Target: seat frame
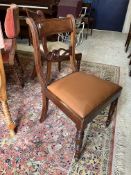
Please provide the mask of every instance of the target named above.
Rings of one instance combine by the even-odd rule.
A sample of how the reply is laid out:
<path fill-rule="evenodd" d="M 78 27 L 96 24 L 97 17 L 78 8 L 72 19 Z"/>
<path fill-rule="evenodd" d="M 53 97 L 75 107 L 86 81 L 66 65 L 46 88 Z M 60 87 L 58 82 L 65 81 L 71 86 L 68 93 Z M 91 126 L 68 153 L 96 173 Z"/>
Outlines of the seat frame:
<path fill-rule="evenodd" d="M 46 119 L 47 115 L 48 105 L 48 101 L 50 100 L 57 106 L 75 123 L 77 130 L 76 134 L 75 155 L 75 159 L 78 160 L 83 150 L 82 146 L 84 134 L 84 131 L 87 126 L 96 116 L 103 109 L 110 104 L 111 104 L 109 111 L 108 117 L 106 123 L 106 127 L 107 125 L 108 127 L 111 122 L 114 111 L 115 111 L 119 96 L 120 96 L 121 88 L 115 93 L 107 99 L 100 105 L 87 115 L 86 117 L 82 118 L 69 107 L 47 88 L 48 87 L 48 83 L 45 75 L 42 70 L 41 61 L 41 55 L 39 45 L 39 40 L 37 28 L 35 23 L 32 18 L 27 18 L 25 22 L 29 25 L 32 35 L 34 51 L 34 55 L 36 70 L 39 81 L 41 85 L 42 95 L 42 102 L 43 100 L 42 111 L 40 121 L 41 122 L 42 122 Z M 67 18 L 61 19 L 52 19 L 43 21 L 43 25 L 46 29 L 47 30 L 45 34 L 53 33 L 66 32 L 70 32 L 71 34 L 71 38 L 70 57 L 70 61 L 73 72 L 73 73 L 77 71 L 76 67 L 74 50 L 75 46 L 74 40 L 75 36 L 75 21 L 72 15 L 68 15 Z M 57 51 L 56 54 L 52 51 L 48 56 L 52 59 L 52 57 L 56 57 L 58 53 Z M 49 27 L 51 23 L 54 26 L 53 29 Z M 55 25 L 56 26 L 58 27 L 56 29 Z M 64 20 L 63 22 L 60 20 Z"/>

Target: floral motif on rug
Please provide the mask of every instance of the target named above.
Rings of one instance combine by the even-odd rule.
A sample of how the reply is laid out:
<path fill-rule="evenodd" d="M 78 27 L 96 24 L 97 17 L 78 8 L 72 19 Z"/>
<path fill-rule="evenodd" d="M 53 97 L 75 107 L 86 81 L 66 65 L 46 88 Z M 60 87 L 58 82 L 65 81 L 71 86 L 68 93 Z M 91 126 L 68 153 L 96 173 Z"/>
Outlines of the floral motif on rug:
<path fill-rule="evenodd" d="M 36 77 L 35 81 L 30 79 L 30 78 L 33 67 L 33 60 L 29 59 L 31 55 L 28 55 L 29 58 L 24 54 L 19 54 L 22 63 L 25 69 L 25 86 L 23 89 L 14 81 L 7 69 L 7 82 L 8 102 L 12 117 L 17 126 L 17 134 L 13 139 L 9 139 L 8 131 L 4 122 L 4 117 L 0 109 L 0 172 L 1 175 L 73 175 L 105 175 L 109 172 L 112 158 L 115 121 L 107 128 L 105 127 L 105 123 L 107 116 L 108 108 L 101 112 L 88 126 L 85 132 L 84 146 L 84 150 L 80 160 L 77 163 L 73 158 L 75 150 L 75 137 L 76 131 L 75 124 L 61 111 L 51 102 L 49 104 L 48 117 L 45 122 L 39 124 L 39 119 L 40 117 L 42 104 L 41 97 L 41 89 Z M 83 61 L 81 65 L 81 70 L 95 75 L 104 79 L 117 83 L 119 79 L 119 67 L 90 62 Z M 52 78 L 58 78 L 70 72 L 68 63 L 62 64 L 62 69 L 60 73 L 57 70 L 57 64 L 54 64 L 52 74 Z"/>

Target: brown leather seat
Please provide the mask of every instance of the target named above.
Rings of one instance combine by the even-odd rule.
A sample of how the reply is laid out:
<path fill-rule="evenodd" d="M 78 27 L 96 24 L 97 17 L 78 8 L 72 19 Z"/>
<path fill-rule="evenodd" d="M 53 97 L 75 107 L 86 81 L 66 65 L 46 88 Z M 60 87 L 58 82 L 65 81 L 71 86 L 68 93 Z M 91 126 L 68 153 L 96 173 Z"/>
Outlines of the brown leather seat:
<path fill-rule="evenodd" d="M 121 87 L 111 82 L 100 79 L 93 75 L 90 75 L 83 72 L 77 72 L 58 80 L 47 87 L 52 93 L 62 101 L 76 113 L 82 118 L 83 118 L 89 114 L 87 113 L 89 113 L 98 106 L 102 104 L 105 100 L 121 89 Z"/>

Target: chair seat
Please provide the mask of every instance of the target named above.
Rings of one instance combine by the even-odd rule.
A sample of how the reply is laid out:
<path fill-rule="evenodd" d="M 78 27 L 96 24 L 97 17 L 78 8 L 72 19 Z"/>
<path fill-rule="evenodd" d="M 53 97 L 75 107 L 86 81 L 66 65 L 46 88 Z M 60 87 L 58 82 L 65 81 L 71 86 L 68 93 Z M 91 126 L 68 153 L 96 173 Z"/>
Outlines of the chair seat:
<path fill-rule="evenodd" d="M 52 52 L 50 51 L 61 49 L 59 48 L 67 49 L 65 50 L 69 49 L 69 48 L 68 44 L 64 43 L 65 42 L 56 41 L 54 42 L 47 42 L 47 46 L 49 51 Z M 43 49 L 42 43 L 40 46 L 40 50 L 43 52 L 44 52 Z M 60 54 L 61 56 L 64 52 L 62 49 L 60 52 Z M 79 51 L 75 50 L 76 53 L 79 53 L 77 52 Z"/>
<path fill-rule="evenodd" d="M 121 89 L 121 87 L 120 86 L 108 81 L 103 80 L 93 75 L 87 74 L 83 72 L 75 72 L 77 73 L 73 73 L 61 79 L 56 81 L 47 87 L 49 91 L 50 91 L 57 97 L 66 105 L 76 113 L 82 118 L 83 118 L 89 114 L 91 112 L 97 107 L 102 104 L 105 100 L 113 95 Z"/>

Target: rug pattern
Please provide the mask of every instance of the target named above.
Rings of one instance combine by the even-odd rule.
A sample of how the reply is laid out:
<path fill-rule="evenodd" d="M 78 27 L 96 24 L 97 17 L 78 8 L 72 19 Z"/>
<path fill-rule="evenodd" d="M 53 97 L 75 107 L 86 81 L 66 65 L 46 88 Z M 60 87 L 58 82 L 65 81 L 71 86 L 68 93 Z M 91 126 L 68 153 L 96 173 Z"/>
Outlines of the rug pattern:
<path fill-rule="evenodd" d="M 0 109 L 0 175 L 67 175 L 105 175 L 109 172 L 112 150 L 113 148 L 112 143 L 115 121 L 107 128 L 105 128 L 105 122 L 107 115 L 108 109 L 106 109 L 99 114 L 87 128 L 85 134 L 85 148 L 81 158 L 78 162 L 75 162 L 73 158 L 75 145 L 75 137 L 76 129 L 74 123 L 61 111 L 52 103 L 50 102 L 49 106 L 48 117 L 44 123 L 39 123 L 39 119 L 41 111 L 41 90 L 37 78 L 34 80 L 30 80 L 31 71 L 34 60 L 30 59 L 31 54 L 27 60 L 25 54 L 20 54 L 21 60 L 25 68 L 25 86 L 22 90 L 16 83 L 7 69 L 8 85 L 7 83 L 8 101 L 12 117 L 18 127 L 17 134 L 13 139 L 9 139 L 8 135 L 8 131 L 3 120 L 3 115 Z M 81 65 L 81 70 L 88 73 L 92 73 L 101 78 L 117 83 L 119 79 L 119 68 L 114 66 L 92 63 L 83 61 Z M 60 74 L 57 70 L 56 63 L 53 67 L 53 78 L 58 78 L 70 72 L 70 69 L 65 62 L 62 66 Z"/>

